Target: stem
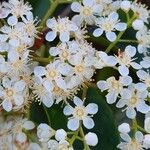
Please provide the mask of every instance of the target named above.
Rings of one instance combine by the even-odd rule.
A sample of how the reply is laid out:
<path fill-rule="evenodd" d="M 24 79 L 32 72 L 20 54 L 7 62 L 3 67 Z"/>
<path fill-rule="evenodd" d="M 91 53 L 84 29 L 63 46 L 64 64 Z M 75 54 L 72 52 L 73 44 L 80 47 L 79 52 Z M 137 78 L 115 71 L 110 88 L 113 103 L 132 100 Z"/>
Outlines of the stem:
<path fill-rule="evenodd" d="M 49 125 L 51 125 L 51 122 L 49 114 L 46 106 L 43 104 L 43 107 L 46 114 Z"/>
<path fill-rule="evenodd" d="M 144 133 L 149 134 L 145 129 L 138 125 L 137 124 L 137 129 Z"/>
<path fill-rule="evenodd" d="M 130 40 L 122 39 L 117 42 L 131 43 L 138 43 L 138 41 L 136 40 Z"/>
<path fill-rule="evenodd" d="M 87 145 L 85 138 L 84 132 L 82 127 L 80 127 L 80 133 L 83 139 L 84 139 L 83 143 L 84 141 L 84 150 L 91 150 L 89 146 L 90 145 Z"/>
<path fill-rule="evenodd" d="M 109 45 L 105 52 L 107 53 L 111 52 L 110 51 L 118 42 L 126 31 L 127 29 L 123 31 L 118 34 L 117 38 L 114 42 Z M 132 15 L 134 16 L 130 19 L 129 20 L 127 23 L 127 28 L 130 27 L 132 23 L 135 18 L 135 15 Z"/>
<path fill-rule="evenodd" d="M 79 130 L 77 130 L 69 141 L 70 145 L 73 145 L 74 141 L 77 139 Z"/>
<path fill-rule="evenodd" d="M 137 121 L 138 120 L 134 119 L 132 121 L 132 137 L 135 138 L 135 134 L 137 130 Z"/>
<path fill-rule="evenodd" d="M 38 57 L 31 57 L 31 60 L 38 62 L 43 63 L 49 64 L 51 60 L 51 58 Z"/>
<path fill-rule="evenodd" d="M 49 17 L 51 17 L 57 7 L 59 3 L 59 0 L 54 0 L 56 1 L 52 1 L 49 9 L 42 20 L 39 26 L 42 26 L 43 29 L 46 25 L 46 22 Z"/>

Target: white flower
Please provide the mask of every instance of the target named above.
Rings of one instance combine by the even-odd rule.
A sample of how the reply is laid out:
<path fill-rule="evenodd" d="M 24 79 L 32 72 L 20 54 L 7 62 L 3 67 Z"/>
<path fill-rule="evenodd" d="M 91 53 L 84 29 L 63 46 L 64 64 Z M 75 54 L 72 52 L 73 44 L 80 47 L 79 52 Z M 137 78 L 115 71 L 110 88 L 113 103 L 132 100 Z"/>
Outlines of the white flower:
<path fill-rule="evenodd" d="M 124 110 L 126 110 L 126 114 L 128 118 L 132 119 L 136 117 L 136 113 L 135 109 L 140 112 L 144 114 L 148 113 L 148 112 L 150 109 L 150 108 L 145 102 L 145 100 L 147 97 L 148 92 L 146 91 L 140 91 L 140 89 L 136 89 L 136 86 L 135 85 L 131 85 L 128 89 L 124 89 L 121 94 L 121 98 L 118 102 L 116 106 L 119 108 L 126 107 Z"/>
<path fill-rule="evenodd" d="M 150 117 L 146 117 L 148 118 L 145 118 L 144 125 L 145 130 L 149 133 L 150 133 Z"/>
<path fill-rule="evenodd" d="M 126 12 L 128 12 L 130 10 L 131 6 L 131 2 L 127 0 L 125 0 L 121 2 L 121 9 L 125 11 Z"/>
<path fill-rule="evenodd" d="M 17 24 L 18 20 L 20 17 L 23 18 L 25 17 L 23 16 L 27 16 L 31 14 L 32 12 L 31 13 L 32 8 L 27 1 L 25 4 L 23 0 L 9 0 L 9 3 L 5 2 L 4 4 L 3 2 L 4 7 L 8 12 L 6 13 L 10 12 L 8 13 L 13 15 L 11 16 L 9 16 L 7 22 L 8 20 L 8 24 L 10 25 L 14 25 Z"/>
<path fill-rule="evenodd" d="M 27 50 L 25 53 L 24 52 L 20 58 L 20 56 L 18 52 L 16 51 L 9 51 L 8 54 L 8 68 L 9 66 L 8 70 L 9 69 L 7 73 L 9 75 L 13 76 L 17 76 L 21 75 L 19 76 L 26 74 L 24 73 L 29 74 L 30 74 L 31 71 L 30 70 L 28 60 L 29 62 L 28 55 L 29 57 L 29 53 Z"/>
<path fill-rule="evenodd" d="M 40 77 L 44 78 L 43 79 L 43 84 L 48 91 L 53 89 L 55 82 L 57 85 L 57 86 L 63 89 L 66 89 L 66 84 L 64 80 L 62 75 L 64 75 L 60 72 L 59 67 L 59 65 L 62 63 L 59 61 L 55 61 L 51 63 L 46 66 L 47 67 L 38 66 L 34 68 L 34 72 L 35 76 Z M 43 77 L 44 76 L 46 77 Z"/>
<path fill-rule="evenodd" d="M 8 11 L 4 6 L 4 3 L 1 3 L 0 6 L 0 19 L 3 19 L 7 17 L 9 13 L 9 9 Z"/>
<path fill-rule="evenodd" d="M 150 74 L 147 72 L 143 70 L 139 70 L 138 72 L 137 70 L 137 75 L 140 79 L 145 85 L 148 89 L 150 86 Z"/>
<path fill-rule="evenodd" d="M 112 13 L 107 16 L 109 17 L 101 17 L 96 20 L 96 24 L 99 28 L 98 27 L 95 31 L 94 29 L 93 35 L 96 37 L 98 37 L 102 35 L 104 31 L 106 34 L 106 36 L 108 40 L 112 42 L 116 40 L 117 37 L 115 32 L 113 31 L 122 31 L 126 30 L 127 26 L 127 24 L 125 23 L 120 22 L 118 13 L 114 12 L 112 12 Z"/>
<path fill-rule="evenodd" d="M 134 139 L 130 139 L 132 138 L 127 134 L 120 134 L 120 135 L 124 142 L 122 142 L 116 147 L 122 150 L 144 150 L 143 144 L 142 141 L 143 143 L 143 138 L 144 138 L 142 133 L 139 131 L 138 130 L 135 134 L 135 135 Z"/>
<path fill-rule="evenodd" d="M 0 27 L 0 31 L 4 34 L 0 34 L 0 42 L 6 42 L 8 39 L 8 43 L 12 46 L 16 47 L 23 43 L 28 44 L 26 45 L 30 45 L 31 41 L 31 40 L 28 36 L 24 29 L 25 24 L 22 22 L 18 22 L 13 28 L 9 27 L 10 26 L 4 25 L 1 29 Z"/>
<path fill-rule="evenodd" d="M 49 140 L 48 143 L 48 149 L 51 150 L 72 150 L 74 149 L 70 146 L 69 142 L 65 141 L 67 140 L 62 140 L 59 142 L 58 142 L 55 140 Z"/>
<path fill-rule="evenodd" d="M 32 88 L 33 92 L 32 90 L 34 96 L 38 102 L 39 101 L 42 102 L 45 106 L 49 108 L 50 107 L 53 105 L 54 101 L 53 96 L 52 98 L 52 94 L 50 90 L 49 91 L 44 87 L 42 78 L 40 77 L 36 77 L 34 80 L 34 84 Z"/>
<path fill-rule="evenodd" d="M 116 58 L 119 64 L 118 70 L 121 75 L 123 76 L 127 76 L 129 73 L 129 69 L 128 69 L 131 65 L 134 69 L 138 69 L 137 70 L 142 68 L 139 64 L 134 61 L 135 59 L 136 58 L 132 58 L 136 55 L 136 48 L 130 45 L 128 45 L 125 49 L 125 51 L 124 52 L 120 52 L 119 50 L 118 55 L 117 57 L 116 55 Z"/>
<path fill-rule="evenodd" d="M 140 19 L 144 22 L 148 24 L 148 20 L 150 12 L 149 11 L 147 8 L 147 6 L 140 3 L 137 3 L 137 1 L 135 1 L 131 4 L 131 8 L 134 13 L 138 15 L 136 15 L 138 20 L 139 19 Z"/>
<path fill-rule="evenodd" d="M 144 68 L 149 69 L 150 67 L 150 57 L 146 56 L 141 59 L 143 59 L 140 63 L 140 65 Z"/>
<path fill-rule="evenodd" d="M 22 105 L 23 105 L 24 101 L 24 96 L 25 96 L 23 92 L 24 92 L 25 87 L 25 83 L 24 82 L 20 80 L 21 81 L 16 81 L 16 82 L 6 77 L 5 76 L 2 80 L 2 86 L 0 86 L 1 91 L 0 92 L 0 96 L 2 100 L 2 104 L 1 104 L 4 109 L 9 112 L 10 111 L 13 109 L 18 108 Z"/>
<path fill-rule="evenodd" d="M 144 136 L 144 138 L 143 142 L 144 148 L 149 149 L 150 147 L 150 134 L 148 134 Z"/>
<path fill-rule="evenodd" d="M 69 120 L 67 125 L 69 129 L 74 131 L 78 129 L 80 124 L 80 121 L 83 121 L 83 125 L 88 129 L 90 129 L 94 127 L 94 122 L 90 115 L 92 115 L 96 114 L 98 110 L 98 106 L 96 104 L 92 103 L 88 104 L 86 107 L 83 105 L 83 101 L 80 98 L 76 97 L 75 96 L 73 100 L 75 105 L 76 105 L 74 109 L 71 105 L 65 106 L 64 111 L 63 111 L 66 116 L 74 115 L 69 119 Z"/>
<path fill-rule="evenodd" d="M 122 133 L 129 133 L 131 129 L 130 128 L 130 127 L 128 123 L 122 123 L 122 124 L 118 126 L 118 131 Z"/>
<path fill-rule="evenodd" d="M 98 143 L 98 138 L 96 134 L 91 132 L 89 132 L 89 133 L 85 135 L 85 139 L 87 144 L 91 146 L 96 146 Z"/>
<path fill-rule="evenodd" d="M 134 29 L 135 30 L 141 30 L 144 26 L 144 24 L 142 20 L 137 19 L 133 21 L 132 26 Z"/>
<path fill-rule="evenodd" d="M 78 2 L 73 2 L 71 6 L 72 11 L 79 13 L 78 15 L 73 15 L 75 16 L 71 19 L 79 26 L 83 25 L 84 21 L 87 24 L 91 25 L 94 24 L 96 17 L 95 18 L 94 14 L 99 14 L 101 13 L 103 8 L 100 4 L 97 4 L 93 1 L 95 0 L 83 0 L 82 5 Z"/>
<path fill-rule="evenodd" d="M 27 118 L 18 117 L 16 118 L 10 118 L 10 120 L 8 120 L 12 125 L 11 129 L 11 133 L 14 138 L 15 138 L 15 142 L 19 142 L 17 143 L 20 144 L 18 143 L 23 144 L 27 142 L 28 138 L 24 131 L 24 130 L 29 131 L 33 129 L 34 129 L 35 126 L 33 122 L 28 120 Z"/>
<path fill-rule="evenodd" d="M 141 30 L 136 33 L 136 38 L 138 41 L 139 42 L 138 47 L 138 52 L 141 53 L 147 52 L 147 49 L 150 48 L 150 31 L 146 28 L 145 28 Z"/>
<path fill-rule="evenodd" d="M 39 141 L 43 142 L 47 142 L 51 137 L 55 135 L 55 133 L 53 129 L 51 127 L 44 123 L 41 123 L 37 128 L 37 135 L 39 139 Z"/>
<path fill-rule="evenodd" d="M 50 19 L 48 19 L 47 22 L 48 29 L 49 28 L 53 31 L 50 31 L 47 33 L 45 39 L 46 37 L 46 40 L 51 42 L 52 41 L 56 38 L 57 34 L 59 34 L 59 38 L 62 42 L 66 42 L 69 41 L 70 37 L 73 34 L 71 33 L 75 33 L 78 29 L 78 28 L 75 23 L 74 23 L 67 18 L 58 18 L 57 20 L 54 18 Z"/>
<path fill-rule="evenodd" d="M 28 150 L 41 150 L 41 148 L 39 144 L 35 143 L 30 143 L 27 149 Z"/>
<path fill-rule="evenodd" d="M 94 62 L 94 67 L 98 69 L 103 69 L 101 68 L 110 66 L 111 67 L 116 65 L 117 63 L 117 61 L 115 57 L 113 56 L 108 56 L 105 52 L 101 51 L 99 52 L 97 52 L 96 55 Z"/>
<path fill-rule="evenodd" d="M 61 141 L 66 139 L 67 134 L 65 130 L 61 129 L 57 130 L 55 134 L 55 138 L 57 141 Z"/>
<path fill-rule="evenodd" d="M 118 96 L 122 91 L 124 86 L 130 85 L 132 82 L 132 78 L 128 76 L 124 77 L 120 77 L 120 79 L 118 80 L 115 79 L 115 77 L 111 77 L 106 80 L 107 81 L 102 80 L 97 82 L 97 85 L 99 89 L 103 92 L 103 91 L 108 90 L 108 94 L 106 96 L 107 103 L 111 104 L 115 103 Z"/>

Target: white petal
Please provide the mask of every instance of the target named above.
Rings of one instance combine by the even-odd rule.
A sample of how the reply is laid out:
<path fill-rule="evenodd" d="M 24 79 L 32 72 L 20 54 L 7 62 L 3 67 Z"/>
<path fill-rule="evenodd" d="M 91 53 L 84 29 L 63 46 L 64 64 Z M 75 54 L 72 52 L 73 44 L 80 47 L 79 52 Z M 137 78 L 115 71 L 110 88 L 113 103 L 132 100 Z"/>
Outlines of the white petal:
<path fill-rule="evenodd" d="M 27 137 L 25 133 L 22 132 L 18 132 L 20 133 L 17 133 L 16 137 L 16 141 L 20 143 L 25 143 L 27 141 Z"/>
<path fill-rule="evenodd" d="M 74 104 L 77 106 L 82 106 L 83 105 L 83 101 L 78 97 L 75 96 L 73 100 Z"/>
<path fill-rule="evenodd" d="M 72 21 L 78 26 L 80 26 L 82 24 L 83 18 L 82 19 L 81 15 L 75 15 L 72 17 Z"/>
<path fill-rule="evenodd" d="M 125 23 L 118 23 L 115 25 L 115 29 L 119 31 L 123 31 L 127 29 L 127 24 Z"/>
<path fill-rule="evenodd" d="M 80 12 L 81 8 L 81 4 L 77 2 L 73 2 L 71 5 L 71 10 L 75 12 Z"/>
<path fill-rule="evenodd" d="M 142 70 L 138 70 L 140 71 L 137 71 L 137 75 L 140 79 L 145 80 L 147 77 L 148 79 L 149 74 L 148 76 L 148 73 Z"/>
<path fill-rule="evenodd" d="M 135 88 L 139 91 L 145 91 L 147 88 L 146 84 L 142 83 L 137 83 L 136 85 L 135 83 Z"/>
<path fill-rule="evenodd" d="M 34 68 L 34 75 L 37 76 L 44 76 L 46 73 L 45 67 L 39 66 L 38 66 Z"/>
<path fill-rule="evenodd" d="M 24 81 L 19 81 L 15 83 L 14 86 L 15 90 L 18 92 L 20 92 L 24 90 L 25 86 L 26 85 Z"/>
<path fill-rule="evenodd" d="M 107 39 L 111 42 L 114 42 L 115 41 L 117 37 L 115 33 L 113 32 L 107 32 L 106 35 Z"/>
<path fill-rule="evenodd" d="M 12 46 L 16 47 L 19 46 L 20 42 L 19 39 L 11 39 L 10 41 L 9 39 L 9 44 Z"/>
<path fill-rule="evenodd" d="M 92 7 L 93 3 L 94 5 L 94 0 L 83 0 L 83 5 L 90 7 Z"/>
<path fill-rule="evenodd" d="M 62 78 L 57 78 L 56 80 L 56 84 L 59 85 L 57 86 L 63 89 L 66 89 L 67 88 L 66 83 Z"/>
<path fill-rule="evenodd" d="M 144 136 L 143 135 L 140 131 L 137 131 L 135 134 L 135 138 L 139 143 L 143 141 Z"/>
<path fill-rule="evenodd" d="M 54 40 L 55 39 L 57 35 L 56 36 L 56 32 L 51 31 L 47 33 L 45 39 L 50 42 Z"/>
<path fill-rule="evenodd" d="M 31 121 L 25 121 L 23 125 L 23 129 L 24 128 L 27 130 L 33 130 L 31 129 L 35 128 L 35 126 L 33 122 Z"/>
<path fill-rule="evenodd" d="M 67 125 L 68 129 L 72 130 L 73 131 L 77 130 L 79 127 L 79 120 L 74 118 L 75 119 L 71 119 L 69 120 Z"/>
<path fill-rule="evenodd" d="M 145 114 L 149 112 L 150 108 L 150 106 L 149 106 L 143 101 L 142 103 L 141 101 L 137 107 L 137 110 L 140 111 L 140 112 Z"/>
<path fill-rule="evenodd" d="M 96 146 L 98 143 L 98 138 L 96 134 L 91 132 L 89 132 L 89 133 L 85 135 L 85 139 L 87 144 L 91 146 Z"/>
<path fill-rule="evenodd" d="M 65 140 L 65 139 L 67 135 L 66 131 L 62 129 L 60 129 L 56 131 L 55 135 L 55 139 L 58 141 L 60 141 Z"/>
<path fill-rule="evenodd" d="M 11 101 L 7 100 L 5 100 L 2 102 L 2 106 L 4 109 L 5 110 L 8 112 L 10 112 L 12 109 L 12 105 Z"/>
<path fill-rule="evenodd" d="M 127 76 L 129 73 L 129 69 L 124 65 L 122 65 L 118 67 L 119 73 L 123 76 Z"/>
<path fill-rule="evenodd" d="M 10 16 L 7 20 L 8 24 L 11 26 L 13 26 L 17 24 L 18 20 L 15 16 Z"/>
<path fill-rule="evenodd" d="M 124 99 L 120 99 L 117 103 L 116 106 L 117 108 L 121 108 L 125 106 L 126 102 L 125 103 Z"/>
<path fill-rule="evenodd" d="M 126 113 L 127 117 L 131 119 L 134 119 L 136 116 L 136 110 L 135 112 L 134 108 L 127 108 Z"/>
<path fill-rule="evenodd" d="M 47 27 L 51 28 L 50 29 L 54 27 L 57 23 L 56 19 L 54 18 L 50 19 L 48 19 L 46 23 Z"/>
<path fill-rule="evenodd" d="M 98 28 L 94 30 L 93 35 L 96 37 L 98 37 L 102 35 L 103 34 L 103 30 L 99 28 Z"/>
<path fill-rule="evenodd" d="M 111 20 L 116 21 L 118 20 L 119 16 L 117 12 L 113 12 L 108 16 Z"/>
<path fill-rule="evenodd" d="M 115 57 L 113 56 L 108 56 L 106 60 L 105 59 L 105 63 L 109 66 L 115 66 L 117 63 L 117 61 Z"/>
<path fill-rule="evenodd" d="M 67 106 L 65 106 L 64 110 L 63 108 L 63 113 L 67 116 L 71 115 L 73 112 L 73 107 L 69 105 Z"/>
<path fill-rule="evenodd" d="M 136 48 L 133 46 L 130 45 L 125 48 L 125 52 L 131 57 L 135 56 L 136 52 Z"/>
<path fill-rule="evenodd" d="M 114 91 L 110 91 L 106 96 L 107 100 L 106 98 L 108 104 L 112 104 L 115 103 L 118 95 L 119 94 Z"/>
<path fill-rule="evenodd" d="M 68 42 L 70 38 L 70 33 L 68 32 L 64 32 L 60 33 L 60 36 L 59 37 L 62 42 Z"/>
<path fill-rule="evenodd" d="M 132 62 L 131 65 L 134 69 L 138 69 L 137 70 L 142 68 L 141 65 L 137 64 L 136 62 Z"/>
<path fill-rule="evenodd" d="M 43 82 L 43 86 L 48 90 L 46 91 L 51 91 L 53 88 L 54 87 L 53 83 L 48 80 L 46 80 Z"/>
<path fill-rule="evenodd" d="M 49 54 L 52 56 L 56 56 L 60 53 L 60 49 L 56 47 L 51 47 L 49 51 Z"/>
<path fill-rule="evenodd" d="M 51 96 L 50 98 L 45 96 L 42 100 L 43 104 L 47 107 L 49 108 L 53 105 L 54 101 Z"/>
<path fill-rule="evenodd" d="M 96 114 L 98 111 L 98 105 L 94 103 L 91 103 L 86 106 L 86 110 L 88 114 Z"/>
<path fill-rule="evenodd" d="M 88 129 L 92 129 L 93 128 L 95 124 L 92 118 L 88 117 L 87 117 L 83 119 L 83 125 Z"/>
<path fill-rule="evenodd" d="M 124 76 L 120 78 L 120 82 L 125 86 L 127 86 L 131 84 L 133 80 L 132 79 L 130 76 Z"/>
<path fill-rule="evenodd" d="M 127 134 L 120 134 L 120 137 L 126 142 L 130 142 L 131 140 L 130 136 Z"/>
<path fill-rule="evenodd" d="M 23 104 L 24 100 L 23 96 L 21 95 L 15 95 L 14 98 L 15 105 L 20 106 Z"/>
<path fill-rule="evenodd" d="M 105 81 L 98 81 L 97 84 L 98 88 L 102 91 L 104 91 L 108 89 L 109 87 L 107 82 Z"/>
<path fill-rule="evenodd" d="M 125 134 L 129 133 L 131 129 L 130 130 L 130 125 L 127 123 L 122 123 L 122 124 L 118 126 L 118 131 L 122 133 L 126 133 Z"/>

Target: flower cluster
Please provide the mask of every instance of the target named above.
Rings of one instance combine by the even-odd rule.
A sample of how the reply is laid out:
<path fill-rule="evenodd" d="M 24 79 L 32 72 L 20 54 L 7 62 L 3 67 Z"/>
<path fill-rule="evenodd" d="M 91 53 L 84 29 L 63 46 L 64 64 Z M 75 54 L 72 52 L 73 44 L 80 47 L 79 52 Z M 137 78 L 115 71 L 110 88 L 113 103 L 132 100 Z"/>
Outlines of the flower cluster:
<path fill-rule="evenodd" d="M 149 71 L 150 65 L 150 39 L 149 20 L 150 12 L 146 6 L 136 1 L 120 0 L 83 0 L 80 2 L 72 0 L 60 2 L 58 0 L 52 1 L 51 7 L 41 22 L 33 15 L 31 4 L 22 0 L 8 0 L 10 1 L 0 3 L 0 101 L 0 149 L 17 150 L 19 149 L 24 150 L 72 150 L 76 149 L 75 144 L 76 140 L 83 142 L 84 149 L 88 150 L 100 143 L 97 131 L 88 131 L 95 127 L 96 122 L 94 118 L 98 117 L 99 106 L 95 103 L 89 102 L 87 91 L 89 87 L 93 86 L 99 90 L 105 96 L 107 104 L 115 104 L 129 120 L 130 123 L 123 123 L 118 128 L 122 142 L 116 147 L 123 150 L 142 150 L 150 148 L 150 75 Z M 64 117 L 68 120 L 66 125 L 67 129 L 62 129 L 61 124 L 59 128 L 55 128 L 51 123 L 50 116 L 50 110 L 57 105 L 62 107 Z M 74 17 L 52 17 L 57 6 L 63 3 L 70 3 L 72 13 Z M 36 121 L 36 125 L 32 121 L 32 113 L 30 114 L 31 108 L 37 101 L 41 108 L 40 112 L 45 112 L 48 122 L 43 122 Z M 101 71 L 105 68 L 113 69 L 116 73 L 115 76 L 108 72 L 107 78 L 102 76 Z M 144 114 L 144 127 L 140 126 L 137 120 L 139 112 Z M 133 33 L 131 37 L 127 35 L 132 30 Z M 40 41 L 41 46 L 35 46 Z"/>

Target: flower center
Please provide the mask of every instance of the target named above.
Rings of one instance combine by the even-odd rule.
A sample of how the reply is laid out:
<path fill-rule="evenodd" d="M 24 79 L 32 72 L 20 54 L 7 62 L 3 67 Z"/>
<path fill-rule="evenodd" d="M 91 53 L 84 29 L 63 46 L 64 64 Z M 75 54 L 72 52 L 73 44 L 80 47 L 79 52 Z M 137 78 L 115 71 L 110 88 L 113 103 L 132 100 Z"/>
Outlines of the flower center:
<path fill-rule="evenodd" d="M 132 61 L 131 57 L 124 52 L 119 52 L 119 54 L 117 58 L 119 63 L 127 66 L 130 66 L 130 64 Z"/>
<path fill-rule="evenodd" d="M 129 104 L 132 106 L 136 106 L 136 105 L 138 102 L 138 98 L 135 96 L 134 96 L 129 100 Z"/>
<path fill-rule="evenodd" d="M 48 74 L 50 76 L 48 77 L 55 78 L 57 75 L 57 71 L 55 70 L 50 70 Z"/>
<path fill-rule="evenodd" d="M 62 50 L 61 54 L 60 54 L 62 58 L 66 60 L 68 58 L 69 54 L 66 50 Z"/>
<path fill-rule="evenodd" d="M 14 92 L 12 91 L 14 90 L 8 89 L 6 91 L 7 96 L 9 97 L 13 96 Z"/>
<path fill-rule="evenodd" d="M 132 140 L 127 146 L 127 150 L 132 150 L 130 149 L 135 150 L 140 150 L 141 149 L 141 145 L 135 140 Z"/>
<path fill-rule="evenodd" d="M 58 32 L 61 32 L 65 31 L 65 26 L 62 24 L 58 24 L 56 28 Z"/>
<path fill-rule="evenodd" d="M 80 106 L 79 106 L 75 107 L 75 108 L 73 116 L 78 119 L 81 120 L 86 116 L 85 108 Z"/>
<path fill-rule="evenodd" d="M 82 14 L 85 16 L 89 16 L 93 13 L 92 12 L 90 7 L 84 7 L 82 10 Z"/>
<path fill-rule="evenodd" d="M 80 73 L 84 71 L 84 66 L 82 65 L 77 65 L 79 66 L 75 66 L 75 71 L 76 73 Z"/>
<path fill-rule="evenodd" d="M 107 21 L 107 23 L 106 21 L 103 25 L 102 23 L 102 29 L 106 31 L 112 31 L 113 29 L 113 24 L 112 23 Z"/>

